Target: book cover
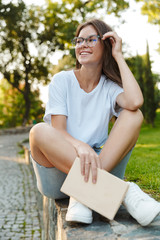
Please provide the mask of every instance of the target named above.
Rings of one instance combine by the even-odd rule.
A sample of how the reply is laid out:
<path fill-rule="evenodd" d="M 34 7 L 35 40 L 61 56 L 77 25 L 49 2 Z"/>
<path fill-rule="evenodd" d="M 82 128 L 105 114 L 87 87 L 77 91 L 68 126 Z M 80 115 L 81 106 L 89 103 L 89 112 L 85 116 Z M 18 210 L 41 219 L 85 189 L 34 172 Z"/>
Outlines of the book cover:
<path fill-rule="evenodd" d="M 74 162 L 61 188 L 61 191 L 70 196 L 74 198 L 91 209 L 97 212 L 110 220 L 113 220 L 124 198 L 128 188 L 129 187 L 128 183 L 118 178 L 104 170 L 98 168 L 97 180 L 96 184 L 92 184 L 92 180 L 91 171 L 87 184 L 84 180 L 84 176 L 81 175 L 80 166 L 80 159 L 77 157 Z"/>

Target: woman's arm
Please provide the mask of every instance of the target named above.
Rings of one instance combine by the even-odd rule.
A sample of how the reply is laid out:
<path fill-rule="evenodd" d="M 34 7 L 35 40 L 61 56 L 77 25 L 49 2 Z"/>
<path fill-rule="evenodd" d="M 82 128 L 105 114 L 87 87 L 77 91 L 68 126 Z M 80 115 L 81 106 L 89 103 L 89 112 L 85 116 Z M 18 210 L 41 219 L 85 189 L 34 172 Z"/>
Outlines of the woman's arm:
<path fill-rule="evenodd" d="M 105 34 L 104 33 L 103 40 L 104 40 L 109 37 L 112 45 L 112 55 L 116 61 L 118 65 L 120 71 L 124 92 L 118 95 L 116 100 L 118 105 L 123 108 L 130 110 L 136 110 L 143 105 L 143 96 L 140 88 L 137 82 L 129 68 L 123 56 L 122 51 L 122 39 L 114 32 L 109 32 Z"/>
<path fill-rule="evenodd" d="M 118 95 L 116 100 L 118 105 L 123 108 L 130 110 L 136 110 L 142 106 L 143 102 L 143 96 L 140 88 L 137 82 L 129 68 L 124 59 L 123 56 L 118 56 L 117 59 L 117 61 L 119 68 L 122 80 L 122 81 L 124 92 Z"/>
<path fill-rule="evenodd" d="M 66 116 L 62 115 L 52 115 L 51 118 L 51 122 L 52 126 L 58 130 L 62 133 L 66 140 L 72 144 L 76 150 L 76 152 L 78 147 L 81 143 L 82 142 L 74 138 L 69 134 L 68 133 L 66 129 Z"/>
<path fill-rule="evenodd" d="M 101 163 L 99 157 L 93 149 L 87 144 L 81 141 L 74 138 L 67 132 L 66 127 L 66 116 L 62 115 L 53 115 L 52 114 L 51 119 L 52 126 L 61 132 L 66 140 L 72 144 L 76 150 L 77 154 L 80 158 L 81 164 L 81 173 L 84 177 L 84 179 L 86 182 L 88 181 L 90 169 L 91 169 L 92 173 L 92 179 L 93 183 L 95 183 L 97 179 L 97 167 L 100 168 L 101 168 Z"/>

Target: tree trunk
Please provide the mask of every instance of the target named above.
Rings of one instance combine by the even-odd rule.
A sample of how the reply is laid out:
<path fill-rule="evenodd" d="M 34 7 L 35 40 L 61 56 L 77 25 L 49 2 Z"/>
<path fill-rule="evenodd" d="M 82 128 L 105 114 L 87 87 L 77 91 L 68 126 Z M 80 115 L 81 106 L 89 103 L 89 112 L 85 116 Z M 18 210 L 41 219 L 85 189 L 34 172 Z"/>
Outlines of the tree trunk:
<path fill-rule="evenodd" d="M 28 74 L 26 74 L 25 81 L 24 97 L 25 103 L 25 110 L 23 118 L 23 122 L 22 124 L 24 127 L 27 123 L 29 119 L 30 109 L 31 105 L 30 96 L 30 85 L 28 81 Z"/>

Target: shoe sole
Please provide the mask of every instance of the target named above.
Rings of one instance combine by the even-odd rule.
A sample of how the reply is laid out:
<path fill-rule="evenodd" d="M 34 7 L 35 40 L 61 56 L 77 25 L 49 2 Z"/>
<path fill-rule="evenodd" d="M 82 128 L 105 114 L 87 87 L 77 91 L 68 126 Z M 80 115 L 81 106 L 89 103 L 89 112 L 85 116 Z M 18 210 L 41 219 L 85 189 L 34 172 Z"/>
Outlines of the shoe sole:
<path fill-rule="evenodd" d="M 91 224 L 93 220 L 93 218 L 92 217 L 88 218 L 90 217 L 87 218 L 82 216 L 68 215 L 67 213 L 66 217 L 66 221 L 71 222 L 78 222 L 82 223 Z"/>
<path fill-rule="evenodd" d="M 146 226 L 150 224 L 153 220 L 155 218 L 159 215 L 160 211 L 160 204 L 158 205 L 157 206 L 152 212 L 152 214 L 150 214 L 148 218 L 147 217 L 144 222 L 144 219 L 142 220 L 137 221 L 143 226 Z"/>

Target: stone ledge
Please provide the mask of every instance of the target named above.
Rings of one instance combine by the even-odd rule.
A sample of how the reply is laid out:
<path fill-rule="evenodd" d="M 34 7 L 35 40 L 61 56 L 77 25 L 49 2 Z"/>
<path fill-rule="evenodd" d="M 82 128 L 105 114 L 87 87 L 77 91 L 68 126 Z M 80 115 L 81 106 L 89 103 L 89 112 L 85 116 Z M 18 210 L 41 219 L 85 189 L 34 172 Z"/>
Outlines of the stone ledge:
<path fill-rule="evenodd" d="M 58 200 L 55 201 L 44 196 L 44 198 L 37 190 L 37 204 L 39 204 L 41 224 L 42 228 L 42 240 L 96 240 L 137 240 L 135 239 L 144 240 L 160 240 L 160 214 L 154 221 L 154 222 L 147 227 L 141 227 L 128 213 L 123 206 L 121 206 L 113 221 L 109 221 L 105 218 L 98 214 L 93 211 L 93 223 L 89 225 L 77 223 L 68 223 L 65 221 L 65 217 L 68 205 L 68 199 Z M 25 147 L 26 162 L 33 171 L 32 165 L 29 158 L 29 145 L 25 144 L 24 149 Z M 36 188 L 36 181 L 34 173 L 33 175 L 35 182 L 34 180 Z"/>
<path fill-rule="evenodd" d="M 16 134 L 25 133 L 29 132 L 33 125 L 28 125 L 30 126 L 24 126 L 26 127 L 20 126 L 15 128 L 1 129 L 0 130 L 0 135 L 9 135 Z"/>
<path fill-rule="evenodd" d="M 65 217 L 67 209 L 68 203 L 68 199 L 61 200 L 55 201 L 55 206 L 57 213 L 57 219 L 56 240 L 96 240 L 94 239 L 101 240 L 133 240 L 137 239 L 150 240 L 156 240 L 160 239 L 160 216 L 158 216 L 152 224 L 147 227 L 141 227 L 128 213 L 122 205 L 113 221 L 109 221 L 105 218 L 93 211 L 93 223 L 90 225 L 74 223 L 68 223 L 65 221 Z"/>

